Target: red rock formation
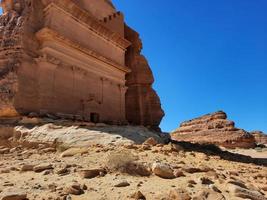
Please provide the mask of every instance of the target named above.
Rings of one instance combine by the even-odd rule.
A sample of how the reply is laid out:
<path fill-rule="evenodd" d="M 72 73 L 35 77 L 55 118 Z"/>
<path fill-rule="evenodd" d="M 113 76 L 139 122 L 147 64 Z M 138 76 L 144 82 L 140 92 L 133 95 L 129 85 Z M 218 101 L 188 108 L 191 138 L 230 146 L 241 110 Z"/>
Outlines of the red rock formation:
<path fill-rule="evenodd" d="M 116 124 L 120 124 L 128 121 L 133 124 L 149 126 L 157 130 L 163 115 L 159 98 L 152 88 L 153 76 L 150 68 L 145 58 L 140 53 L 142 44 L 137 33 L 125 25 L 123 13 L 117 11 L 110 0 L 44 0 L 40 1 L 30 0 L 0 0 L 4 13 L 0 18 L 0 117 L 10 117 L 30 114 L 34 112 L 40 115 L 52 115 L 58 117 Z"/>
<path fill-rule="evenodd" d="M 250 148 L 255 147 L 255 138 L 249 133 L 241 129 L 236 128 L 234 122 L 227 120 L 227 116 L 225 112 L 220 111 L 215 113 L 210 114 L 188 121 L 182 123 L 178 129 L 171 133 L 172 140 L 183 141 L 198 143 L 206 143 L 215 144 L 229 148 L 234 148 L 238 147 L 243 148 Z"/>
<path fill-rule="evenodd" d="M 133 124 L 141 124 L 147 126 L 151 126 L 151 128 L 158 129 L 158 126 L 164 114 L 163 110 L 161 109 L 161 105 L 160 100 L 157 94 L 152 87 L 154 80 L 152 72 L 146 59 L 141 53 L 142 47 L 142 42 L 139 37 L 138 33 L 129 27 L 125 26 L 125 38 L 133 44 L 128 48 L 126 54 L 126 65 L 131 69 L 131 73 L 127 74 L 126 79 L 126 85 L 128 88 L 126 95 L 126 116 L 129 122 Z"/>
<path fill-rule="evenodd" d="M 261 144 L 266 144 L 267 146 L 267 134 L 266 134 L 261 131 L 251 131 L 253 132 L 249 132 L 255 137 L 256 143 Z"/>

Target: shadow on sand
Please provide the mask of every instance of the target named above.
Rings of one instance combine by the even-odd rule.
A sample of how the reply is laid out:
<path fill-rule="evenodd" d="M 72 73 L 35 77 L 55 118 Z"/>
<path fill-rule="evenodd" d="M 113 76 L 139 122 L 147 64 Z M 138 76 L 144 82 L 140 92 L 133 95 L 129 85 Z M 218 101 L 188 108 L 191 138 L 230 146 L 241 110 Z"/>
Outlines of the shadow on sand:
<path fill-rule="evenodd" d="M 187 142 L 183 142 L 175 141 L 171 140 L 172 143 L 178 145 L 184 149 L 184 151 L 194 151 L 204 153 L 210 156 L 218 156 L 222 159 L 230 161 L 238 162 L 243 163 L 249 163 L 262 166 L 267 166 L 267 158 L 253 158 L 249 156 L 244 155 L 235 153 L 232 153 L 228 151 L 221 150 L 218 146 L 211 144 L 199 144 Z"/>

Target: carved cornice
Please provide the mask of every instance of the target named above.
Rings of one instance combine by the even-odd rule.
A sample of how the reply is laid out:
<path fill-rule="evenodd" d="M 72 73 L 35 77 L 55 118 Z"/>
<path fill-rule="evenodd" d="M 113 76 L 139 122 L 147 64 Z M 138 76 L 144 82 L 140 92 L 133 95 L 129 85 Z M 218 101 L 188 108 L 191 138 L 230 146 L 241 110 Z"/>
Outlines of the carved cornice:
<path fill-rule="evenodd" d="M 36 35 L 37 39 L 41 42 L 48 41 L 57 41 L 61 43 L 65 44 L 65 45 L 77 50 L 78 51 L 105 63 L 114 67 L 120 70 L 126 72 L 124 73 L 129 73 L 130 71 L 129 67 L 123 66 L 97 53 L 96 52 L 83 47 L 76 43 L 68 39 L 56 32 L 48 28 L 44 28 L 37 32 Z"/>
<path fill-rule="evenodd" d="M 131 45 L 131 43 L 127 40 L 119 35 L 118 33 L 114 32 L 107 28 L 103 25 L 97 20 L 89 14 L 89 13 L 82 9 L 70 0 L 60 0 L 62 1 L 54 0 L 50 0 L 50 2 L 49 2 L 44 10 L 45 16 L 51 8 L 56 8 L 68 14 L 73 18 L 74 18 L 82 24 L 83 24 L 88 27 L 88 29 L 92 31 L 103 38 L 117 46 L 125 50 L 125 49 Z"/>

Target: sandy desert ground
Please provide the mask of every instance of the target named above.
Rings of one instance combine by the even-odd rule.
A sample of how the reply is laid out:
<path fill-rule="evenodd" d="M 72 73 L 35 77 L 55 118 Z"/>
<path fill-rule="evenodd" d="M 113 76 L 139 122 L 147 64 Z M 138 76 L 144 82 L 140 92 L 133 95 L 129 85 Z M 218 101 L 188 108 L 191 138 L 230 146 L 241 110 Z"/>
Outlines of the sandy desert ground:
<path fill-rule="evenodd" d="M 13 148 L 0 147 L 0 199 L 10 200 L 28 199 L 44 200 L 51 199 L 95 200 L 144 199 L 152 200 L 156 199 L 167 200 L 186 199 L 201 200 L 240 200 L 244 199 L 265 200 L 267 193 L 267 177 L 266 152 L 260 152 L 262 159 L 255 159 L 235 154 L 216 153 L 216 149 L 193 147 L 182 144 L 160 144 L 151 138 L 146 142 L 142 144 L 116 143 L 113 137 L 113 141 L 103 144 L 91 144 L 86 147 L 72 147 L 68 149 L 63 145 L 54 147 L 50 147 L 40 144 L 34 148 L 28 148 L 21 146 Z M 122 140 L 118 136 L 117 140 Z"/>

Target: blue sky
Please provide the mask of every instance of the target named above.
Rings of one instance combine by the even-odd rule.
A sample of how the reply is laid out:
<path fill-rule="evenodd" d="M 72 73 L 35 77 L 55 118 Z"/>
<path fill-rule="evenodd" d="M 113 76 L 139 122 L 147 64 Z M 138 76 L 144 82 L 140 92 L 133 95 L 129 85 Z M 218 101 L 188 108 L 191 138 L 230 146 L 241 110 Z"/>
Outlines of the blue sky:
<path fill-rule="evenodd" d="M 226 111 L 230 119 L 235 121 L 238 127 L 248 130 L 261 130 L 267 132 L 267 11 L 267 0 L 225 0 L 221 1 L 211 0 L 112 0 L 117 8 L 125 13 L 127 23 L 139 32 L 144 44 L 143 54 L 147 57 L 155 76 L 155 82 L 154 87 L 157 91 L 161 99 L 163 108 L 166 114 L 161 124 L 162 131 L 169 131 L 175 129 L 183 121 L 211 112 L 222 110 Z"/>
<path fill-rule="evenodd" d="M 225 0 L 221 1 L 213 0 L 133 0 L 112 0 L 117 8 L 125 13 L 127 23 L 139 32 L 144 44 L 143 54 L 147 57 L 155 76 L 155 82 L 154 87 L 157 91 L 161 99 L 163 108 L 166 114 L 161 124 L 161 128 L 165 131 L 173 130 L 183 121 L 211 112 L 222 110 L 228 113 L 228 117 L 236 122 L 236 126 L 248 130 L 261 130 L 267 132 L 267 11 L 267 0 Z"/>

